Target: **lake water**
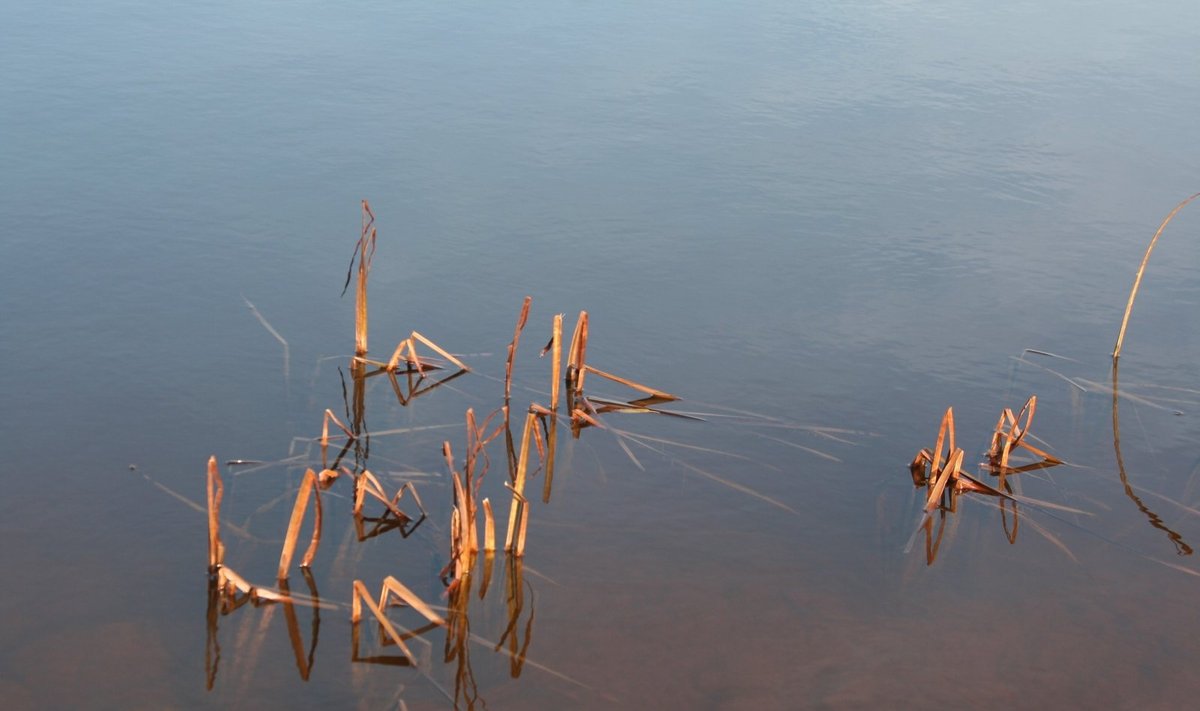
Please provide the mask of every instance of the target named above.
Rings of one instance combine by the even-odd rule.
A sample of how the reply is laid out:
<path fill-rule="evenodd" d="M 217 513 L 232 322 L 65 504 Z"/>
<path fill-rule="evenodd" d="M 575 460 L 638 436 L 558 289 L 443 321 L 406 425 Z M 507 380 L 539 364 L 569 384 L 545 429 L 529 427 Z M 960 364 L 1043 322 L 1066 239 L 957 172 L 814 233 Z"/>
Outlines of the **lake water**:
<path fill-rule="evenodd" d="M 1150 262 L 1124 346 L 1115 419 L 1110 355 L 1136 267 L 1160 220 L 1199 186 L 1194 121 L 1200 113 L 1200 5 L 1190 2 L 852 2 L 192 3 L 5 3 L 0 14 L 0 302 L 0 439 L 6 486 L 0 501 L 0 564 L 10 580 L 0 601 L 0 699 L 6 709 L 251 707 L 418 708 L 1185 708 L 1200 691 L 1199 544 L 1198 214 L 1185 209 L 1166 231 Z M 682 397 L 668 409 L 702 414 L 703 421 L 618 412 L 558 445 L 551 503 L 532 498 L 526 553 L 519 567 L 498 553 L 485 595 L 482 560 L 466 594 L 445 595 L 452 491 L 440 445 L 448 439 L 461 460 L 467 407 L 482 416 L 502 405 L 505 351 L 524 295 L 534 299 L 514 370 L 513 412 L 548 401 L 549 363 L 537 357 L 555 313 L 590 312 L 589 364 Z M 414 328 L 463 358 L 473 371 L 404 404 L 383 376 L 364 383 L 369 450 L 341 463 L 373 470 L 391 490 L 412 480 L 430 515 L 409 537 L 395 530 L 358 542 L 345 478 L 324 493 L 324 535 L 308 581 L 293 565 L 289 589 L 319 596 L 322 606 L 246 605 L 226 614 L 209 604 L 204 499 L 206 460 L 262 460 L 270 467 L 223 466 L 226 564 L 256 584 L 272 587 L 288 514 L 328 407 L 345 420 L 354 316 L 353 292 L 339 296 L 360 226 L 360 199 L 370 200 L 380 235 L 370 281 L 371 356 L 385 358 Z M 952 406 L 967 472 L 979 472 L 998 414 L 1037 394 L 1036 441 L 1066 464 L 1015 476 L 1018 522 L 998 498 L 969 492 L 919 530 L 926 489 L 915 489 L 907 466 Z M 355 579 L 375 593 L 391 575 L 470 630 L 462 639 L 437 626 L 413 639 L 414 668 L 367 623 L 355 649 L 350 608 Z M 505 447 L 495 441 L 484 486 L 506 528 Z M 623 387 L 589 376 L 588 395 L 631 398 Z M 412 611 L 391 606 L 388 616 L 410 630 L 423 626 Z"/>

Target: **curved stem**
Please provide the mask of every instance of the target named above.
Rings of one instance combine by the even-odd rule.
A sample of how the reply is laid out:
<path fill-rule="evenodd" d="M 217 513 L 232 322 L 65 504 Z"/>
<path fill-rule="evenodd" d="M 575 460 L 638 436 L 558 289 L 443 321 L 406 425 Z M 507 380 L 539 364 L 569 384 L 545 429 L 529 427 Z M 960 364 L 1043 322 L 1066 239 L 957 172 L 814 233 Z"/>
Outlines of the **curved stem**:
<path fill-rule="evenodd" d="M 1193 200 L 1200 196 L 1200 191 L 1181 201 L 1165 218 L 1154 235 L 1146 251 L 1136 274 L 1134 283 L 1129 296 L 1120 329 L 1112 356 L 1115 362 L 1119 357 L 1125 333 L 1131 313 L 1132 307 L 1151 253 L 1157 241 L 1167 226 L 1180 210 Z"/>

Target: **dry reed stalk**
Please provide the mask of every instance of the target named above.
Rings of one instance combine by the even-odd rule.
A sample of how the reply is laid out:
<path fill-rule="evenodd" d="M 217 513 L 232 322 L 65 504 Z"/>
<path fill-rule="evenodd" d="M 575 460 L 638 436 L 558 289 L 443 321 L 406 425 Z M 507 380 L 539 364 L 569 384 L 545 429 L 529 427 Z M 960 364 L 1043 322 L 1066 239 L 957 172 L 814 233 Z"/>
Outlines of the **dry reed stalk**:
<path fill-rule="evenodd" d="M 311 542 L 302 559 L 301 567 L 309 567 L 319 546 L 322 521 L 322 508 L 317 477 L 312 469 L 308 469 L 303 478 L 290 519 L 281 554 L 277 577 L 281 579 L 286 579 L 299 535 L 301 524 L 310 498 L 315 499 L 313 530 Z"/>
<path fill-rule="evenodd" d="M 562 349 L 562 324 L 564 315 L 560 313 L 554 316 L 552 328 L 551 350 L 553 359 L 551 369 L 551 399 L 550 410 L 557 412 L 559 403 Z"/>
<path fill-rule="evenodd" d="M 532 297 L 527 295 L 524 299 L 514 332 L 513 338 L 507 349 L 507 354 L 505 376 L 505 404 L 509 402 L 511 393 L 512 375 L 513 364 L 521 333 L 526 324 L 531 303 Z"/>
<path fill-rule="evenodd" d="M 965 451 L 957 449 L 950 455 L 945 466 L 938 473 L 933 485 L 930 490 L 925 507 L 926 512 L 932 511 L 937 506 L 948 483 L 959 475 Z"/>
<path fill-rule="evenodd" d="M 514 544 L 523 551 L 524 544 L 518 533 L 518 513 L 522 514 L 520 533 L 524 532 L 524 526 L 527 522 L 527 513 L 524 513 L 528 503 L 524 496 L 524 490 L 528 466 L 530 443 L 536 417 L 531 411 L 526 417 L 514 483 L 511 488 L 513 495 L 509 516 L 505 545 L 505 551 L 513 550 Z"/>
<path fill-rule="evenodd" d="M 424 377 L 425 373 L 425 368 L 416 350 L 416 346 L 414 338 L 410 335 L 406 342 L 408 350 L 411 356 L 410 362 L 416 369 L 420 377 Z"/>
<path fill-rule="evenodd" d="M 955 482 L 952 492 L 957 491 L 958 484 L 964 476 L 961 467 L 965 452 L 956 447 L 956 437 L 952 407 L 947 409 L 940 424 L 934 449 L 921 449 L 911 462 L 910 469 L 914 483 L 916 486 L 929 485 L 929 492 L 924 509 L 927 515 L 937 506 L 949 484 Z"/>
<path fill-rule="evenodd" d="M 1003 489 L 1007 475 L 1059 465 L 1062 461 L 1027 441 L 1037 404 L 1037 396 L 1031 396 L 1019 412 L 1015 416 L 1010 408 L 1004 408 L 995 427 L 987 455 L 994 474 L 1000 477 L 1000 485 Z M 1018 448 L 1024 449 L 1030 453 L 1041 458 L 1040 462 L 1018 468 L 1012 468 L 1009 464 L 1012 451 Z"/>
<path fill-rule="evenodd" d="M 1185 206 L 1200 196 L 1200 191 L 1181 201 L 1167 216 L 1159 226 L 1148 246 L 1139 267 L 1129 296 L 1112 356 L 1115 361 L 1119 358 L 1126 330 L 1136 296 L 1146 267 L 1152 251 L 1166 227 Z"/>
<path fill-rule="evenodd" d="M 568 353 L 567 381 L 576 396 L 582 393 L 585 374 L 584 369 L 586 362 L 586 351 L 588 335 L 588 315 L 586 311 L 581 311 L 572 337 L 572 341 Z"/>
<path fill-rule="evenodd" d="M 403 640 L 400 634 L 369 594 L 364 584 L 358 580 L 354 580 L 352 590 L 352 625 L 356 628 L 361 621 L 362 615 L 361 605 L 364 601 L 375 617 L 381 628 L 401 651 L 413 666 L 417 666 L 416 659 Z"/>
<path fill-rule="evenodd" d="M 951 406 L 946 411 L 941 421 L 932 457 L 931 470 L 935 474 L 941 471 L 943 460 L 952 457 L 956 449 L 955 442 L 956 436 L 954 422 L 953 410 Z M 944 451 L 943 444 L 947 445 Z"/>
<path fill-rule="evenodd" d="M 358 357 L 365 357 L 368 352 L 368 317 L 367 286 L 370 268 L 376 246 L 377 233 L 374 226 L 375 218 L 367 201 L 362 199 L 362 228 L 356 248 L 356 256 L 358 264 L 356 297 L 355 352 Z"/>
<path fill-rule="evenodd" d="M 551 385 L 551 400 L 549 420 L 549 430 L 546 437 L 547 443 L 546 470 L 543 487 L 543 501 L 549 503 L 553 482 L 556 455 L 557 433 L 557 416 L 560 394 L 560 375 L 562 331 L 563 314 L 557 314 L 553 321 L 551 347 L 553 360 L 552 364 Z"/>
<path fill-rule="evenodd" d="M 223 483 L 220 476 L 215 455 L 210 457 L 207 466 L 207 485 L 208 541 L 208 561 L 210 573 L 214 572 L 223 562 L 225 547 L 220 538 L 220 507 L 223 496 Z"/>
<path fill-rule="evenodd" d="M 452 532 L 452 556 L 456 571 L 455 577 L 459 577 L 460 568 L 462 568 L 464 556 L 477 550 L 477 531 L 472 498 L 468 491 L 469 484 L 464 484 L 462 477 L 455 467 L 450 443 L 447 441 L 443 443 L 443 454 L 451 475 L 454 495 L 454 513 L 459 523 L 458 530 Z"/>
<path fill-rule="evenodd" d="M 494 518 L 492 509 L 489 498 L 484 498 L 482 504 L 484 515 L 484 551 L 489 553 L 495 550 Z"/>
<path fill-rule="evenodd" d="M 646 393 L 654 398 L 668 402 L 678 400 L 678 397 L 638 383 L 628 379 L 605 372 L 586 364 L 585 364 L 582 369 L 598 376 L 626 386 Z"/>
<path fill-rule="evenodd" d="M 523 558 L 527 535 L 527 530 L 529 518 L 529 501 L 523 496 L 521 496 L 521 510 L 518 534 L 516 537 L 514 547 L 514 555 L 518 558 Z"/>

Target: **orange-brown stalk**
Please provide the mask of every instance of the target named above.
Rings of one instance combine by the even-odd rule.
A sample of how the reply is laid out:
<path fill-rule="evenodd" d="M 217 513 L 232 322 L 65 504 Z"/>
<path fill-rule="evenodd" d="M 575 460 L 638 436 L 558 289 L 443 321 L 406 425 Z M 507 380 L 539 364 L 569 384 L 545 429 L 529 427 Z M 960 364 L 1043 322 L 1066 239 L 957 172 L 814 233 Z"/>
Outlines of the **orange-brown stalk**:
<path fill-rule="evenodd" d="M 215 455 L 210 457 L 207 467 L 207 487 L 208 537 L 208 553 L 210 573 L 215 571 L 223 562 L 225 548 L 220 538 L 220 507 L 223 496 L 223 483 L 219 475 L 217 462 Z"/>
<path fill-rule="evenodd" d="M 535 426 L 536 415 L 530 411 L 526 417 L 514 483 L 511 488 L 513 495 L 509 516 L 505 545 L 505 550 L 518 550 L 523 551 L 524 545 L 521 536 L 527 524 L 527 501 L 524 496 L 524 489 L 526 481 L 529 458 L 529 454 L 532 431 Z"/>
<path fill-rule="evenodd" d="M 563 314 L 556 314 L 553 320 L 552 335 L 552 350 L 551 399 L 550 410 L 557 412 L 559 403 L 560 387 L 562 348 L 562 330 Z"/>
<path fill-rule="evenodd" d="M 653 397 L 667 401 L 671 401 L 678 400 L 678 397 L 635 382 L 631 380 L 602 371 L 589 365 L 584 364 L 583 370 L 634 389 L 644 392 Z"/>
<path fill-rule="evenodd" d="M 567 378 L 573 388 L 574 393 L 577 397 L 582 392 L 585 373 L 584 368 L 586 361 L 586 352 L 588 333 L 588 315 L 586 311 L 581 311 L 576 324 L 568 354 L 568 367 Z"/>
<path fill-rule="evenodd" d="M 1126 330 L 1133 306 L 1144 272 L 1152 251 L 1165 228 L 1174 218 L 1182 208 L 1200 196 L 1200 193 L 1195 193 L 1182 201 L 1167 215 L 1152 238 L 1139 267 L 1129 296 L 1112 356 L 1114 361 L 1119 358 Z"/>
<path fill-rule="evenodd" d="M 484 498 L 482 504 L 484 515 L 484 551 L 489 553 L 495 550 L 494 518 L 489 498 Z"/>
<path fill-rule="evenodd" d="M 371 263 L 376 245 L 377 232 L 374 226 L 375 218 L 367 201 L 362 199 L 362 227 L 358 246 L 358 263 L 356 299 L 356 357 L 365 357 L 368 351 L 368 320 L 367 285 Z"/>
<path fill-rule="evenodd" d="M 301 562 L 301 567 L 309 567 L 319 546 L 322 521 L 322 508 L 317 477 L 312 469 L 308 469 L 303 478 L 290 519 L 282 551 L 277 575 L 278 579 L 286 579 L 299 535 L 301 525 L 310 498 L 315 499 L 313 531 L 311 542 Z"/>
<path fill-rule="evenodd" d="M 505 377 L 505 404 L 509 402 L 511 393 L 512 375 L 513 364 L 521 333 L 526 324 L 531 303 L 532 297 L 527 295 L 524 299 L 514 332 L 513 338 L 507 349 L 507 353 Z"/>

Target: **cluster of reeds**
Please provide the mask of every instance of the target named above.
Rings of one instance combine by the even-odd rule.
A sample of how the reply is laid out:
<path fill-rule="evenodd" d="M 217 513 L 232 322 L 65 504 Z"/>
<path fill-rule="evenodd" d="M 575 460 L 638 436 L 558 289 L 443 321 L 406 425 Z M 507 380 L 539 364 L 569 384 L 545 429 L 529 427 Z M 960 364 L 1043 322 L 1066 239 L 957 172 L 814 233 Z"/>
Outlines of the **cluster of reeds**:
<path fill-rule="evenodd" d="M 471 408 L 466 411 L 466 447 L 460 468 L 449 440 L 442 447 L 453 491 L 450 513 L 450 558 L 441 575 L 449 603 L 443 618 L 393 575 L 384 578 L 377 600 L 363 581 L 353 580 L 351 595 L 354 662 L 418 665 L 410 643 L 432 628 L 447 628 L 445 661 L 459 660 L 455 691 L 474 688 L 467 643 L 485 641 L 470 632 L 467 603 L 477 560 L 484 561 L 479 593 L 482 599 L 489 586 L 497 540 L 491 501 L 482 495 L 482 485 L 490 463 L 486 447 L 503 433 L 507 451 L 508 476 L 503 483 L 511 495 L 505 534 L 507 625 L 494 649 L 508 648 L 513 676 L 519 675 L 530 641 L 533 613 L 527 602 L 521 561 L 525 553 L 531 502 L 526 496 L 527 482 L 539 471 L 546 473 L 542 501 L 549 501 L 553 474 L 562 385 L 567 387 L 567 416 L 576 437 L 584 426 L 607 428 L 598 417 L 606 412 L 658 412 L 651 405 L 677 400 L 674 396 L 597 369 L 587 363 L 588 314 L 581 311 L 571 343 L 566 378 L 562 374 L 562 313 L 553 317 L 551 339 L 540 355 L 552 354 L 549 406 L 531 402 L 525 412 L 519 439 L 514 440 L 512 424 L 513 370 L 520 339 L 529 317 L 531 296 L 524 299 L 505 360 L 504 405 L 479 422 Z M 220 512 L 224 489 L 214 456 L 208 463 L 208 499 L 210 598 L 210 645 L 220 657 L 215 631 L 217 611 L 226 614 L 242 604 L 280 602 L 288 606 L 289 629 L 302 677 L 308 678 L 313 652 L 304 657 L 287 579 L 309 508 L 313 508 L 311 537 L 299 564 L 313 597 L 298 600 L 315 608 L 320 605 L 309 571 L 320 545 L 324 514 L 321 495 L 344 477 L 353 481 L 353 519 L 359 543 L 394 529 L 406 537 L 429 516 L 413 483 L 407 482 L 391 495 L 367 466 L 370 436 L 366 426 L 366 380 L 386 373 L 401 404 L 471 370 L 464 362 L 415 330 L 400 341 L 386 362 L 368 358 L 368 281 L 377 241 L 374 213 L 364 199 L 360 232 L 342 294 L 356 273 L 355 353 L 350 362 L 353 397 L 343 388 L 348 426 L 329 409 L 324 412 L 320 438 L 320 472 L 308 468 L 302 476 L 289 520 L 276 574 L 278 589 L 253 585 L 226 565 Z M 583 386 L 588 373 L 640 391 L 647 397 L 627 402 L 588 397 Z M 364 605 L 378 624 L 381 644 L 399 648 L 401 657 L 360 654 L 360 631 Z M 425 619 L 425 627 L 409 630 L 388 618 L 387 611 L 394 602 L 409 607 Z M 428 372 L 453 366 L 459 370 L 431 384 L 425 381 Z M 414 516 L 400 507 L 406 496 L 412 499 L 419 514 Z M 344 436 L 344 443 L 337 455 L 329 456 L 331 442 Z M 519 641 L 520 621 L 527 613 L 523 642 Z M 353 466 L 341 463 L 353 446 Z M 397 375 L 408 377 L 408 391 L 402 390 Z M 418 346 L 430 349 L 437 357 L 419 353 Z M 377 503 L 376 512 L 368 512 L 368 499 Z M 215 661 L 210 667 L 210 687 L 215 674 Z"/>
<path fill-rule="evenodd" d="M 987 470 L 994 476 L 999 477 L 999 489 L 963 471 L 964 450 L 956 446 L 956 438 L 953 409 L 948 407 L 942 418 L 933 450 L 921 448 L 909 466 L 915 486 L 925 486 L 928 490 L 924 510 L 928 513 L 939 506 L 952 507 L 951 495 L 964 492 L 975 492 L 1012 499 L 1011 490 L 1007 491 L 1007 476 L 1014 474 L 1061 464 L 1060 460 L 1029 442 L 1029 431 L 1036 408 L 1037 396 L 1031 396 L 1016 416 L 1009 407 L 1003 410 L 994 429 L 987 457 Z M 1022 449 L 1039 457 L 1038 461 L 1015 468 L 1009 466 L 1010 456 L 1015 449 Z"/>
<path fill-rule="evenodd" d="M 589 426 L 605 429 L 605 425 L 600 421 L 599 415 L 610 412 L 675 414 L 653 407 L 657 405 L 678 400 L 676 396 L 594 367 L 587 362 L 589 319 L 586 311 L 580 311 L 568 353 L 566 380 L 568 407 L 574 437 L 578 437 L 582 429 Z M 645 397 L 636 400 L 624 401 L 597 398 L 586 396 L 584 389 L 586 377 L 589 373 L 643 393 Z"/>
<path fill-rule="evenodd" d="M 1026 498 L 1015 493 L 1008 477 L 1025 472 L 1044 469 L 1062 464 L 1061 460 L 1032 443 L 1030 431 L 1037 404 L 1037 396 L 1031 396 L 1016 415 L 1009 407 L 1003 410 L 995 426 L 982 468 L 997 481 L 995 485 L 987 483 L 963 470 L 964 450 L 957 446 L 953 408 L 948 408 L 942 418 L 933 449 L 920 449 L 909 466 L 914 486 L 926 488 L 927 492 L 918 532 L 925 530 L 927 563 L 931 564 L 936 557 L 944 528 L 945 513 L 955 513 L 959 494 L 976 493 L 995 498 L 1000 509 L 1003 528 L 1010 543 L 1015 543 L 1018 523 L 1017 501 L 1077 513 L 1083 513 L 1063 506 Z M 1033 461 L 1013 467 L 1010 458 L 1018 449 L 1036 457 Z M 943 523 L 935 537 L 932 526 L 934 511 L 941 513 Z M 1043 529 L 1037 527 L 1051 542 L 1070 554 L 1063 544 Z M 1011 527 L 1007 518 L 1011 512 L 1012 518 Z"/>
<path fill-rule="evenodd" d="M 209 573 L 222 597 L 222 609 L 229 612 L 247 602 L 277 602 L 290 599 L 287 595 L 271 588 L 253 585 L 224 563 L 226 548 L 220 536 L 220 509 L 224 494 L 224 486 L 218 470 L 217 460 L 213 455 L 207 465 L 207 480 Z M 315 501 L 311 541 L 299 565 L 305 569 L 310 566 L 319 546 L 321 533 L 322 517 L 318 478 L 312 469 L 308 469 L 303 477 L 290 518 L 277 570 L 277 580 L 285 581 L 298 543 L 302 523 L 310 500 Z"/>

